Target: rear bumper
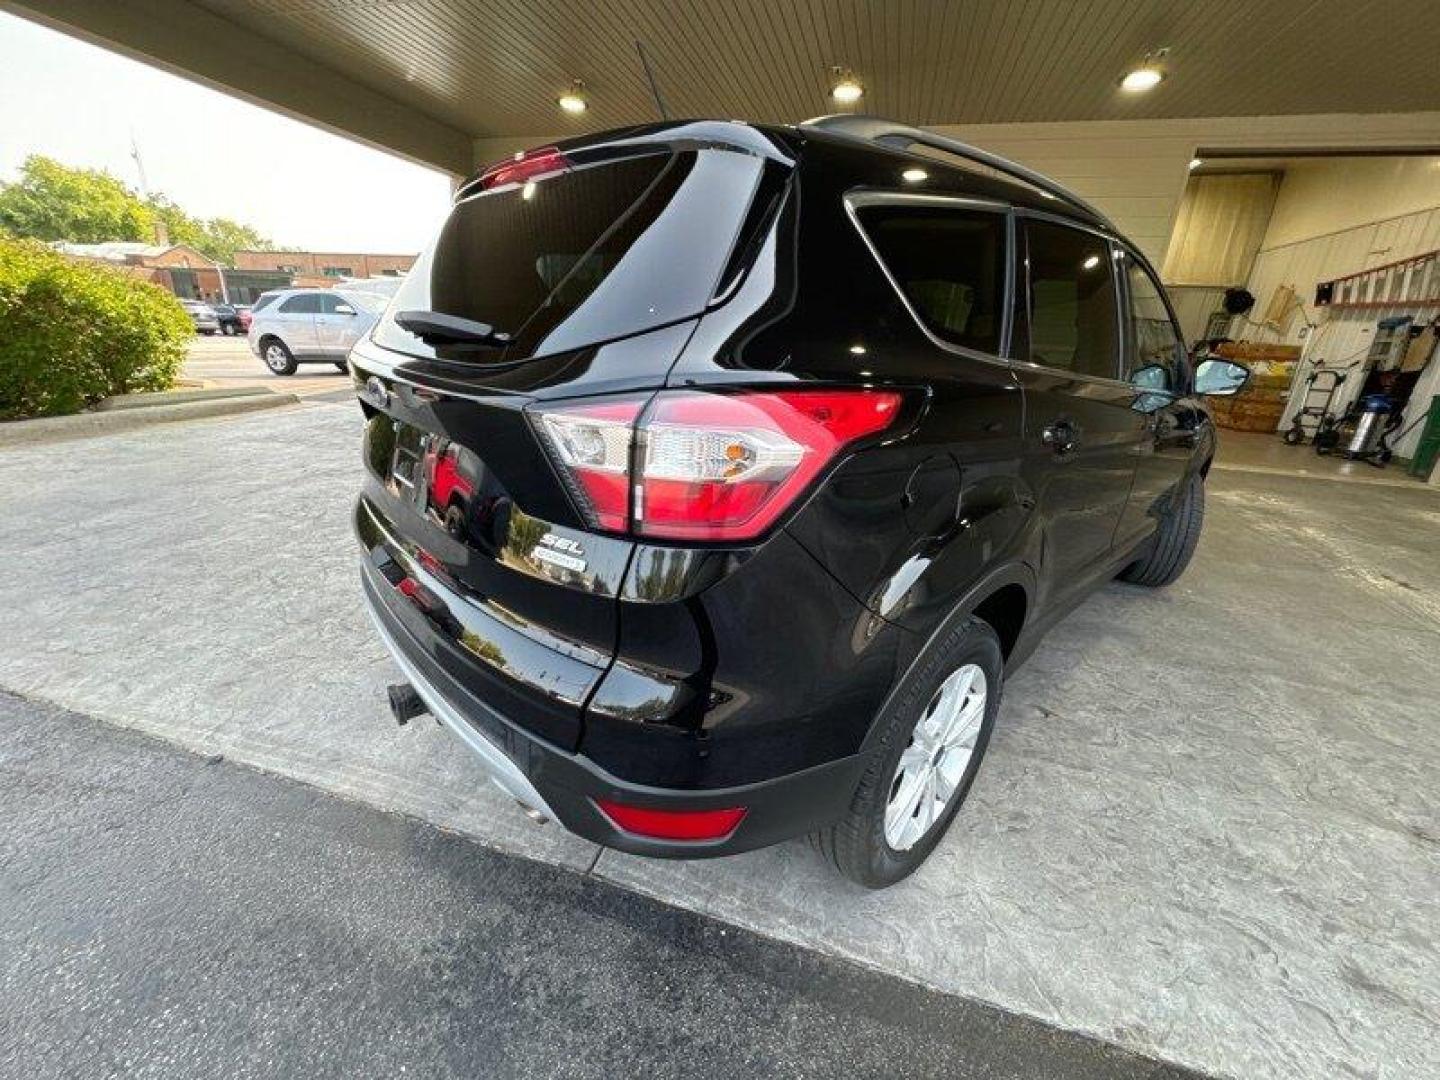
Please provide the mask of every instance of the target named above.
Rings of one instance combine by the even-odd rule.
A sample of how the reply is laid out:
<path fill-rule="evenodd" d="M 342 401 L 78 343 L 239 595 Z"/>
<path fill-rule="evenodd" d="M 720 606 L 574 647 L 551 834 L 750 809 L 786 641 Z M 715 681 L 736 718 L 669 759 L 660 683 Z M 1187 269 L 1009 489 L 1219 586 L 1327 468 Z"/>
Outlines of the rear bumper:
<path fill-rule="evenodd" d="M 820 828 L 842 816 L 863 770 L 863 757 L 855 755 L 758 783 L 725 788 L 694 790 L 632 784 L 612 775 L 581 754 L 564 750 L 524 730 L 456 681 L 432 658 L 433 643 L 423 618 L 408 618 L 407 603 L 368 560 L 362 560 L 363 589 L 368 610 L 387 648 L 433 714 L 464 741 L 499 787 L 526 806 L 582 837 L 610 848 L 653 857 L 694 858 L 727 855 L 767 846 Z M 658 810 L 702 810 L 744 807 L 747 813 L 733 832 L 722 840 L 664 841 L 627 832 L 614 825 L 596 805 L 602 799 Z"/>

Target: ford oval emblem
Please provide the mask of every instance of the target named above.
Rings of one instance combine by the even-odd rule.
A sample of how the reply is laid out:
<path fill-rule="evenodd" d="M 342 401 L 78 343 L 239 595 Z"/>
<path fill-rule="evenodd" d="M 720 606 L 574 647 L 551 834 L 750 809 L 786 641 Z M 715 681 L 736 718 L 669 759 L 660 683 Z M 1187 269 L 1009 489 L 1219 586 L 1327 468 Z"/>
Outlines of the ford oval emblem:
<path fill-rule="evenodd" d="M 359 395 L 362 400 L 376 408 L 383 409 L 389 405 L 390 396 L 383 383 L 378 377 L 373 375 L 368 378 Z"/>

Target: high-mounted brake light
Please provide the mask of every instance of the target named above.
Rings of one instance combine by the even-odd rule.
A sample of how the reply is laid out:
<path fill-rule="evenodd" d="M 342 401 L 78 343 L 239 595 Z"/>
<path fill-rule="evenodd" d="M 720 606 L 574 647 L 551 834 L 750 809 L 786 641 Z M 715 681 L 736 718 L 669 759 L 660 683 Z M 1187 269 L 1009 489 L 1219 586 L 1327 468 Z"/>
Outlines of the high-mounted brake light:
<path fill-rule="evenodd" d="M 569 159 L 554 146 L 529 151 L 493 165 L 482 173 L 478 181 L 478 189 L 487 190 L 509 184 L 520 183 L 542 175 L 569 170 L 571 166 Z"/>
<path fill-rule="evenodd" d="M 899 411 L 900 393 L 870 390 L 819 390 L 732 393 L 662 391 L 636 423 L 644 400 L 637 399 L 556 407 L 539 413 L 539 428 L 567 479 L 581 509 L 594 527 L 652 537 L 709 541 L 753 540 L 768 528 L 847 445 L 890 427 Z"/>

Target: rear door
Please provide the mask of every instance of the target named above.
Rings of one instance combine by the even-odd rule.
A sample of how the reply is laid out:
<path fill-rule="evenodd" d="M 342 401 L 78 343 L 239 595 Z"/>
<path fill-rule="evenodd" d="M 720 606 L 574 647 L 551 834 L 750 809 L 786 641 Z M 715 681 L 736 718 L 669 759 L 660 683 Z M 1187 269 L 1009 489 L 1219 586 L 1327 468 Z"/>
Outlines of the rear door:
<path fill-rule="evenodd" d="M 315 356 L 321 354 L 316 318 L 320 311 L 320 293 L 305 292 L 295 294 L 279 302 L 272 317 L 279 323 L 279 334 L 292 353 L 298 356 Z"/>
<path fill-rule="evenodd" d="M 1036 496 L 1043 532 L 1041 587 L 1046 593 L 1061 595 L 1086 583 L 1108 560 L 1134 477 L 1136 448 L 1145 431 L 1145 416 L 1132 408 L 1135 394 L 1121 377 L 1123 342 L 1116 250 L 1104 235 L 1046 216 L 1026 214 L 1019 217 L 1024 300 L 1015 371 L 1024 386 L 1026 406 L 1024 467 Z"/>
<path fill-rule="evenodd" d="M 318 297 L 320 307 L 315 319 L 318 348 L 326 355 L 336 359 L 343 359 L 358 338 L 360 329 L 367 321 L 359 306 L 347 298 L 331 292 L 322 292 Z"/>

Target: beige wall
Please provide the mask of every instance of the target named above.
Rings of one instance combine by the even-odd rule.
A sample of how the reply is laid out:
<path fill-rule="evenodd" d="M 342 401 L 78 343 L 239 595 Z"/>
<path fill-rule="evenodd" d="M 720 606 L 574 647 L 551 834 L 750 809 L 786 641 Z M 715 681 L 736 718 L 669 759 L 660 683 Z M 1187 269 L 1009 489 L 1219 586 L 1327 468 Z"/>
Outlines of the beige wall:
<path fill-rule="evenodd" d="M 1163 263 L 1178 207 L 1188 178 L 1188 163 L 1198 150 L 1240 150 L 1349 149 L 1371 147 L 1440 147 L 1440 112 L 1366 115 L 1358 114 L 984 125 L 935 128 L 942 132 L 1002 154 L 1044 172 L 1095 203 L 1158 264 Z"/>
<path fill-rule="evenodd" d="M 1288 165 L 1262 247 L 1267 249 L 1391 218 L 1440 205 L 1440 156 L 1421 157 L 1316 159 Z"/>

